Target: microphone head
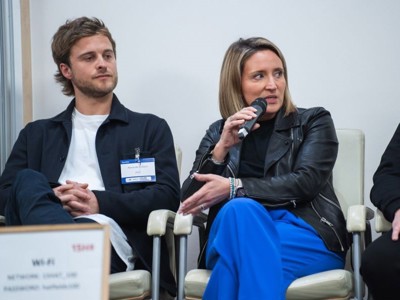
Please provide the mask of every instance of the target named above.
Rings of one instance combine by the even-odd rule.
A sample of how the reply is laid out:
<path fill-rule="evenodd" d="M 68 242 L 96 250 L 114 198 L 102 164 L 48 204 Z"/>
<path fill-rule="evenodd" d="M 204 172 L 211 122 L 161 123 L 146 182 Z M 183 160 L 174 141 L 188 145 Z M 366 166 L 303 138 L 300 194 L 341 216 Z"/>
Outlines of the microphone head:
<path fill-rule="evenodd" d="M 260 98 L 256 98 L 251 104 L 251 106 L 255 107 L 258 106 L 261 108 L 261 112 L 260 116 L 262 116 L 266 111 L 267 107 L 267 103 L 266 98 L 264 98 L 258 97 Z"/>

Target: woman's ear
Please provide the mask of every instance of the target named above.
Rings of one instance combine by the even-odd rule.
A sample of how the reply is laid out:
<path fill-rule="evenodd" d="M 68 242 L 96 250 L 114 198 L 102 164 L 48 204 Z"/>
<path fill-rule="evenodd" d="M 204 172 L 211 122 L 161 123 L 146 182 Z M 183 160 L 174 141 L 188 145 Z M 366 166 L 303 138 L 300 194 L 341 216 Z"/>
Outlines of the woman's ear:
<path fill-rule="evenodd" d="M 63 76 L 66 78 L 70 80 L 72 78 L 72 74 L 71 69 L 67 64 L 63 63 L 61 63 L 60 66 L 60 70 Z"/>

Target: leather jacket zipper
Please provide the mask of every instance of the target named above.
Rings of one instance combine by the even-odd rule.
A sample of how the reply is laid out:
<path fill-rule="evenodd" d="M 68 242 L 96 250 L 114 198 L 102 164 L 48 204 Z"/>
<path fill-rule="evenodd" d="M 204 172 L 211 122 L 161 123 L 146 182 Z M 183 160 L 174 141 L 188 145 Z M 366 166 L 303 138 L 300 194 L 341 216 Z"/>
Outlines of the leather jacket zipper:
<path fill-rule="evenodd" d="M 228 162 L 227 167 L 228 169 L 233 178 L 237 178 L 236 177 L 232 169 L 229 164 Z"/>
<path fill-rule="evenodd" d="M 204 153 L 200 161 L 200 162 L 196 171 L 197 172 L 200 170 L 204 163 L 206 159 L 209 154 L 208 152 L 205 152 L 205 155 Z"/>
<path fill-rule="evenodd" d="M 292 127 L 291 130 L 291 135 L 292 141 L 291 150 L 288 161 L 289 162 L 289 166 L 293 165 L 292 164 L 292 159 L 294 151 L 295 144 L 294 139 L 294 131 Z"/>
<path fill-rule="evenodd" d="M 340 206 L 336 203 L 328 198 L 322 194 L 320 193 L 319 195 L 325 200 L 336 207 L 340 210 L 342 210 Z"/>
<path fill-rule="evenodd" d="M 344 247 L 342 242 L 334 227 L 334 225 L 324 217 L 321 216 L 317 210 L 312 202 L 311 201 L 311 206 L 314 211 L 320 219 L 321 222 L 327 225 L 332 229 L 340 244 L 342 252 L 343 250 L 344 252 Z M 326 199 L 325 196 L 324 199 Z M 330 201 L 329 198 L 328 200 Z"/>

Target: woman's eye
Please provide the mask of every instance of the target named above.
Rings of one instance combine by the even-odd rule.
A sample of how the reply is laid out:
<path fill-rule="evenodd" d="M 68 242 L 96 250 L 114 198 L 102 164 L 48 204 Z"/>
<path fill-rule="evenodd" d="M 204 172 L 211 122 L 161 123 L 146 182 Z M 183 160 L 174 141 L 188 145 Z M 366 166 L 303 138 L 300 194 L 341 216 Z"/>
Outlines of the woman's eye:
<path fill-rule="evenodd" d="M 256 74 L 252 77 L 255 79 L 262 79 L 264 77 L 263 74 L 259 73 L 260 74 Z"/>
<path fill-rule="evenodd" d="M 274 72 L 274 77 L 277 78 L 281 78 L 283 75 L 283 71 L 281 70 L 277 71 Z"/>

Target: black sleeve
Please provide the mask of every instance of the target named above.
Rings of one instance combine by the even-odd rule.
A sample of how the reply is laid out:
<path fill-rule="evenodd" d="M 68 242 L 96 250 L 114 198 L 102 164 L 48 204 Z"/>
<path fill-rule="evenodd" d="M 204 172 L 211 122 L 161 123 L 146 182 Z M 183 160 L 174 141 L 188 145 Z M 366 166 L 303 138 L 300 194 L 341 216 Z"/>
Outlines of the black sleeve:
<path fill-rule="evenodd" d="M 395 213 L 400 207 L 400 124 L 399 124 L 392 138 L 383 154 L 379 165 L 373 177 L 373 186 L 370 194 L 371 202 L 382 211 L 387 220 L 392 221 Z"/>
<path fill-rule="evenodd" d="M 223 124 L 222 119 L 212 124 L 207 130 L 205 135 L 201 141 L 199 147 L 196 152 L 196 157 L 191 170 L 190 174 L 184 182 L 181 189 L 181 200 L 182 202 L 193 194 L 201 188 L 204 184 L 204 182 L 199 182 L 195 180 L 191 175 L 196 172 L 202 174 L 214 174 L 221 175 L 224 171 L 226 167 L 229 160 L 229 153 L 222 164 L 215 164 L 211 159 L 211 152 L 214 148 L 219 139 Z"/>

